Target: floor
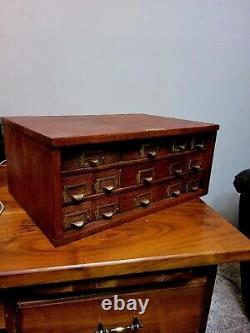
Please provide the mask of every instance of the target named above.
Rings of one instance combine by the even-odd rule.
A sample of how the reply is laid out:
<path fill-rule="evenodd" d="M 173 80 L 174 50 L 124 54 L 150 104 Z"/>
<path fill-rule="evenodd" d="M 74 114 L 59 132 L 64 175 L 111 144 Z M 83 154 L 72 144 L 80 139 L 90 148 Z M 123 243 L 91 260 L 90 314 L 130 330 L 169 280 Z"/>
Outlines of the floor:
<path fill-rule="evenodd" d="M 206 333 L 250 333 L 250 322 L 245 314 L 244 309 L 244 305 L 241 298 L 240 289 L 240 283 L 239 264 L 220 265 L 218 269 L 210 311 L 207 326 Z"/>

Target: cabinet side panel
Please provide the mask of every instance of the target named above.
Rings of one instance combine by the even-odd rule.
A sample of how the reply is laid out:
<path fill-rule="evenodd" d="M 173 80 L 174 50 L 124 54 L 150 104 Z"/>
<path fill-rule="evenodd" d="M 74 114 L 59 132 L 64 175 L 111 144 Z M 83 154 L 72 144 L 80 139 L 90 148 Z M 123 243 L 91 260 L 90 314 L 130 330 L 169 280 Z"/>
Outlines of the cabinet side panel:
<path fill-rule="evenodd" d="M 49 236 L 55 236 L 55 225 L 57 224 L 54 217 L 56 216 L 55 211 L 55 177 L 59 177 L 59 175 L 55 175 L 54 163 L 55 159 L 55 153 L 46 146 L 35 141 L 24 135 L 13 127 L 5 126 L 4 132 L 5 138 L 5 145 L 7 164 L 8 184 L 10 192 L 18 202 L 26 211 L 38 226 Z"/>

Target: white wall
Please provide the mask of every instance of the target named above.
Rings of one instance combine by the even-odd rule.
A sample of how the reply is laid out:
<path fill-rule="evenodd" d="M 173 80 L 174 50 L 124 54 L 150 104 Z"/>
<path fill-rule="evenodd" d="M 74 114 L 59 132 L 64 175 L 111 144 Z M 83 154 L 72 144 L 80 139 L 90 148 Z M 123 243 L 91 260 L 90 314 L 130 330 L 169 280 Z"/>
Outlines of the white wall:
<path fill-rule="evenodd" d="M 104 0 L 0 0 L 0 113 L 3 117 L 8 115 L 100 113 L 120 113 L 139 112 L 173 116 L 219 123 L 221 128 L 218 138 L 212 175 L 210 193 L 206 198 L 209 203 L 234 223 L 237 219 L 237 198 L 232 183 L 235 174 L 242 169 L 250 167 L 250 18 L 250 0 L 244 0 Z"/>

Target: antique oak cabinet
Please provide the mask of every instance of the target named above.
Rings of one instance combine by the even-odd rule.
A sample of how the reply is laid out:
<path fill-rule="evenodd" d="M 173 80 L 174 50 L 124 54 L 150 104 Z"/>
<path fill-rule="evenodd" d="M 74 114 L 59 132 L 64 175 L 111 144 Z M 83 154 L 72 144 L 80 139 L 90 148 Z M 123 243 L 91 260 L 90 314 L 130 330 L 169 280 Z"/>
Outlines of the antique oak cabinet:
<path fill-rule="evenodd" d="M 204 333 L 210 304 L 217 263 L 250 260 L 250 241 L 208 206 L 198 198 L 148 215 L 60 247 L 53 246 L 9 193 L 5 184 L 3 173 L 1 172 L 0 197 L 6 207 L 0 218 L 0 299 L 2 303 L 0 307 L 0 327 L 8 333 L 114 333 L 135 331 L 139 333 Z M 139 310 L 107 311 L 102 309 L 101 304 L 104 299 L 113 299 L 115 294 L 127 301 L 131 299 L 150 299 L 145 313 L 140 314 Z"/>
<path fill-rule="evenodd" d="M 8 170 L 9 189 L 11 193 L 55 245 L 61 245 L 160 209 L 207 194 L 211 168 L 217 125 L 139 114 L 126 115 L 80 116 L 54 117 L 16 117 L 3 119 Z"/>

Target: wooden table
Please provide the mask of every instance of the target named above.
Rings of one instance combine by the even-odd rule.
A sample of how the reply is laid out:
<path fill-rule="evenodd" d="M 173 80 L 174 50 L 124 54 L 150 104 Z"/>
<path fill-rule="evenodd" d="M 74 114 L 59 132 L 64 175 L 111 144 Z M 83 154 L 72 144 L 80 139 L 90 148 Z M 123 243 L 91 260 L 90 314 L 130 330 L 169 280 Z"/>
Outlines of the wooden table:
<path fill-rule="evenodd" d="M 100 322 L 107 328 L 130 326 L 135 318 L 144 323 L 144 327 L 137 330 L 147 333 L 179 333 L 204 332 L 209 309 L 217 264 L 227 262 L 236 262 L 250 259 L 250 241 L 206 204 L 199 199 L 175 206 L 58 248 L 54 247 L 9 194 L 2 178 L 0 189 L 0 200 L 4 202 L 6 208 L 0 219 L 0 286 L 1 298 L 5 308 L 2 314 L 2 326 L 5 326 L 3 315 L 6 317 L 7 332 L 35 333 L 43 333 L 47 332 L 58 333 L 94 332 Z M 148 307 L 144 314 L 140 314 L 138 309 L 120 311 L 116 310 L 104 311 L 101 307 L 102 301 L 107 298 L 113 300 L 113 295 L 118 295 L 126 302 L 130 299 L 149 299 Z M 99 325 L 99 333 L 104 332 Z"/>

